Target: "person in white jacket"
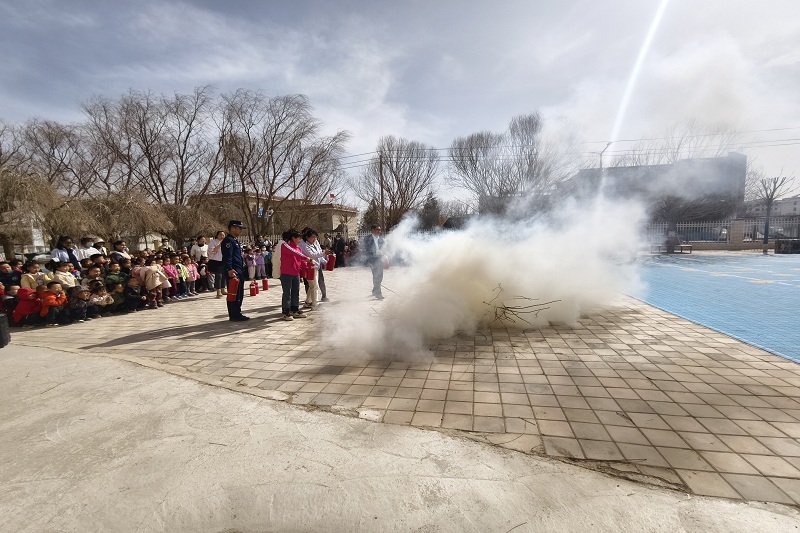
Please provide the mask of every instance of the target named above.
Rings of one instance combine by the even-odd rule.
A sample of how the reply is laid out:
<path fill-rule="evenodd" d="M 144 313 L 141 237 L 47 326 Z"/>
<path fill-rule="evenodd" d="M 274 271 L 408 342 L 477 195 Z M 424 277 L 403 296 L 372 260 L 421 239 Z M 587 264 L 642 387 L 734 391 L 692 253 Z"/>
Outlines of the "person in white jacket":
<path fill-rule="evenodd" d="M 305 305 L 315 310 L 318 304 L 318 283 L 320 271 L 327 263 L 327 255 L 322 249 L 318 240 L 318 235 L 316 231 L 312 229 L 307 229 L 303 236 L 303 240 L 299 244 L 303 254 L 312 259 L 317 272 L 313 280 L 309 278 L 306 293 Z"/>

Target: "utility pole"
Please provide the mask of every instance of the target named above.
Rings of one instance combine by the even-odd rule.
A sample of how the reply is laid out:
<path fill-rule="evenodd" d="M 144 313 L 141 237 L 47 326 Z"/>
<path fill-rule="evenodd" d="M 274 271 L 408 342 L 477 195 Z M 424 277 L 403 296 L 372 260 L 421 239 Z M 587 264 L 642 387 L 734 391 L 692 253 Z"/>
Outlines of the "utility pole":
<path fill-rule="evenodd" d="M 605 147 L 600 153 L 600 157 L 599 168 L 602 172 L 603 166 L 603 155 L 606 150 L 613 144 L 613 141 L 609 141 Z"/>
<path fill-rule="evenodd" d="M 383 154 L 379 154 L 379 168 L 380 190 L 381 214 L 381 226 L 384 232 L 386 230 L 385 207 L 384 192 L 383 162 Z"/>

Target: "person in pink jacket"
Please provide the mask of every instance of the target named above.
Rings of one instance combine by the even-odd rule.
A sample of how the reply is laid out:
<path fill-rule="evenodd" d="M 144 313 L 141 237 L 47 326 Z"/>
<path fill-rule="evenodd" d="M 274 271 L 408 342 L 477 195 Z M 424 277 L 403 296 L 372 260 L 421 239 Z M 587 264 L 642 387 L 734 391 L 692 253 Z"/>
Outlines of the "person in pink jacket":
<path fill-rule="evenodd" d="M 289 229 L 283 233 L 282 238 L 280 258 L 280 279 L 283 292 L 282 297 L 282 310 L 283 320 L 291 321 L 295 318 L 304 318 L 308 316 L 300 311 L 299 294 L 301 268 L 306 264 L 313 264 L 313 260 L 302 253 L 299 243 L 302 239 L 301 233 L 295 229 Z"/>

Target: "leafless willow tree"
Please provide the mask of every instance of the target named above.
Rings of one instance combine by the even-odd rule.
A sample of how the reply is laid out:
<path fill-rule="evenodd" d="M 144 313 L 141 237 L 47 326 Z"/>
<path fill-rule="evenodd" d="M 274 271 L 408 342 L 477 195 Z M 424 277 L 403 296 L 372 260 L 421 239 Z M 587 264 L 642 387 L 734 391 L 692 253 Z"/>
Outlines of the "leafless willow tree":
<path fill-rule="evenodd" d="M 217 228 L 223 218 L 245 218 L 254 232 L 266 233 L 268 219 L 258 215 L 272 208 L 291 221 L 294 211 L 323 202 L 343 191 L 343 173 L 339 162 L 349 135 L 343 131 L 327 136 L 321 134 L 321 123 L 312 115 L 309 100 L 301 95 L 266 97 L 261 94 L 242 90 L 216 97 L 209 87 L 199 87 L 189 94 L 166 95 L 132 90 L 116 99 L 96 95 L 81 105 L 87 120 L 74 125 L 35 119 L 21 126 L 0 121 L 0 171 L 4 172 L 4 212 L 18 212 L 25 195 L 39 200 L 27 214 L 26 225 L 33 220 L 52 237 L 69 232 L 96 232 L 107 236 L 142 236 L 151 232 L 164 233 L 177 240 Z M 228 192 L 238 196 L 238 205 L 212 209 L 202 200 L 213 194 Z M 38 184 L 44 197 L 25 187 L 30 183 Z M 32 178 L 28 183 L 17 183 L 26 176 Z"/>
<path fill-rule="evenodd" d="M 725 124 L 706 124 L 697 119 L 689 119 L 672 124 L 667 127 L 660 136 L 642 139 L 629 149 L 621 151 L 618 156 L 614 158 L 610 166 L 643 166 L 674 163 L 682 159 L 686 159 L 706 157 L 720 157 L 738 149 L 742 141 L 742 135 L 735 127 Z"/>
<path fill-rule="evenodd" d="M 15 251 L 15 243 L 28 240 L 33 223 L 44 225 L 43 215 L 54 210 L 63 203 L 57 191 L 44 179 L 35 175 L 23 174 L 15 170 L 0 168 L 0 230 L 0 244 L 3 248 L 5 257 L 14 257 Z"/>
<path fill-rule="evenodd" d="M 543 120 L 538 112 L 512 118 L 506 131 L 501 133 L 484 131 L 455 139 L 448 152 L 450 176 L 449 182 L 471 194 L 481 212 L 503 213 L 512 201 L 524 198 L 527 205 L 534 209 L 542 207 L 557 183 L 569 177 L 579 167 L 580 161 L 574 140 L 554 136 L 548 139 L 543 132 Z"/>
<path fill-rule="evenodd" d="M 439 171 L 439 156 L 434 148 L 420 142 L 392 136 L 380 137 L 376 150 L 377 155 L 372 158 L 353 185 L 354 192 L 359 198 L 367 203 L 373 202 L 383 209 L 382 222 L 388 229 L 399 223 L 408 212 L 420 208 L 431 191 Z"/>

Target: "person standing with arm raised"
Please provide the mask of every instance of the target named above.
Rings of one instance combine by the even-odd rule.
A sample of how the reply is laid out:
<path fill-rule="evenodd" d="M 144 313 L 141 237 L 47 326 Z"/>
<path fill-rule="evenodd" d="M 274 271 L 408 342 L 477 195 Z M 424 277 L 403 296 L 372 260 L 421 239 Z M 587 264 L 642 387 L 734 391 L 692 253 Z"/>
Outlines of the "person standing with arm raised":
<path fill-rule="evenodd" d="M 249 317 L 244 316 L 241 311 L 244 292 L 244 283 L 242 247 L 237 239 L 244 227 L 240 221 L 236 220 L 231 220 L 228 225 L 228 234 L 222 242 L 222 252 L 223 274 L 227 276 L 228 282 L 233 279 L 238 278 L 239 281 L 235 301 L 227 301 L 228 312 L 230 321 L 244 321 L 249 320 Z"/>

